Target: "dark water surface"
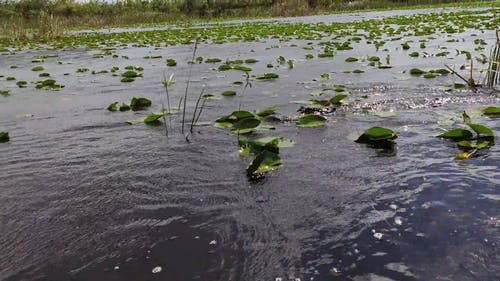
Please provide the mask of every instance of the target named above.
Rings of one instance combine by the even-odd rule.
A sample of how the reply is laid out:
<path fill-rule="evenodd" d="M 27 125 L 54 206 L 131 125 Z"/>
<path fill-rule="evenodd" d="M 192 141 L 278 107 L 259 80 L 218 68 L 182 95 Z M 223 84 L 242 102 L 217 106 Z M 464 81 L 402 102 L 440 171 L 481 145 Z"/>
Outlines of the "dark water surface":
<path fill-rule="evenodd" d="M 362 65 L 344 63 L 346 57 L 377 53 L 368 45 L 337 54 L 334 60 L 304 60 L 304 50 L 289 45 L 306 45 L 301 41 L 281 43 L 274 39 L 264 42 L 199 46 L 197 56 L 223 58 L 257 58 L 260 62 L 252 67 L 254 73 L 279 72 L 278 81 L 254 81 L 243 97 L 225 98 L 208 102 L 201 121 L 211 121 L 236 109 L 241 102 L 244 109 L 256 110 L 276 104 L 282 115 L 295 115 L 299 105 L 289 102 L 309 98 L 331 84 L 344 84 L 350 92 L 349 103 L 330 115 L 327 126 L 301 130 L 292 123 L 275 123 L 276 131 L 260 132 L 255 136 L 281 136 L 296 141 L 296 146 L 280 150 L 284 166 L 259 182 L 249 182 L 244 171 L 250 159 L 238 157 L 236 137 L 229 132 L 211 127 L 196 127 L 188 143 L 178 131 L 180 124 L 174 123 L 176 131 L 166 138 L 162 127 L 153 127 L 142 124 L 128 125 L 124 121 L 146 115 L 132 112 L 108 112 L 105 108 L 114 101 L 127 102 L 134 96 L 149 97 L 157 110 L 164 96 L 161 83 L 163 76 L 175 71 L 177 84 L 171 87 L 172 99 L 177 103 L 184 90 L 192 46 L 179 46 L 156 50 L 151 47 L 121 49 L 116 52 L 130 59 L 90 58 L 96 51 L 72 50 L 64 51 L 32 50 L 1 56 L 0 71 L 28 81 L 38 80 L 37 74 L 31 71 L 33 56 L 56 53 L 60 56 L 41 63 L 65 88 L 58 92 L 16 88 L 14 83 L 1 79 L 0 87 L 12 89 L 12 96 L 0 98 L 0 129 L 10 132 L 11 142 L 0 145 L 0 280 L 380 280 L 500 280 L 500 149 L 497 145 L 466 161 L 454 161 L 453 156 L 459 151 L 452 142 L 435 138 L 444 128 L 460 124 L 461 113 L 466 109 L 476 122 L 490 126 L 499 135 L 500 120 L 483 117 L 478 109 L 500 103 L 498 95 L 488 93 L 446 92 L 442 86 L 461 81 L 451 75 L 430 79 L 409 77 L 405 71 L 413 67 L 440 68 L 446 63 L 459 67 L 466 59 L 439 58 L 412 60 L 401 50 L 391 51 L 393 69 L 369 69 L 363 74 L 342 73 Z M 233 89 L 240 95 L 242 87 L 231 86 L 232 81 L 244 81 L 240 71 L 218 72 L 211 69 L 217 65 L 197 64 L 193 66 L 191 109 L 203 84 L 207 84 L 207 92 L 217 95 L 224 90 Z M 399 135 L 394 152 L 383 152 L 352 142 L 361 133 L 372 125 L 393 128 Z M 114 66 L 139 65 L 144 67 L 144 78 L 126 85 L 109 74 L 74 73 L 77 68 L 108 69 Z M 267 70 L 266 65 L 281 55 L 296 61 L 294 69 Z M 165 69 L 165 57 L 176 57 L 179 67 Z M 450 49 L 472 47 L 460 42 L 448 44 Z M 144 55 L 164 55 L 161 60 L 143 60 Z M 481 37 L 491 44 L 494 34 L 486 32 Z M 331 80 L 321 81 L 320 74 L 330 72 Z M 390 50 L 401 42 L 389 42 Z M 455 36 L 466 38 L 473 31 Z M 280 43 L 280 48 L 265 49 Z M 374 109 L 366 114 L 363 107 Z M 446 44 L 438 40 L 431 44 Z"/>

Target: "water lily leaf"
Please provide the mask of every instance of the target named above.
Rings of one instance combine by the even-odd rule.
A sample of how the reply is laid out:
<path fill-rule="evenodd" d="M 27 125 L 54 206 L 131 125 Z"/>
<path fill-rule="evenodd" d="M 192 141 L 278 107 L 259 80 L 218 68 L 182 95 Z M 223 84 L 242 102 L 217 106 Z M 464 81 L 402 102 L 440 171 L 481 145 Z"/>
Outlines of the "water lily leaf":
<path fill-rule="evenodd" d="M 115 102 L 111 104 L 107 107 L 107 110 L 114 112 L 118 110 L 118 105 L 117 107 L 118 102 Z"/>
<path fill-rule="evenodd" d="M 130 103 L 130 106 L 133 111 L 142 110 L 146 108 L 147 107 L 151 106 L 151 100 L 150 100 L 146 98 L 140 97 L 139 98 L 133 97 Z"/>
<path fill-rule="evenodd" d="M 260 117 L 266 117 L 268 116 L 276 113 L 278 109 L 276 106 L 272 106 L 263 109 L 257 112 L 256 115 Z"/>
<path fill-rule="evenodd" d="M 159 119 L 166 115 L 166 112 L 164 111 L 162 112 L 156 112 L 149 115 L 149 116 L 144 119 L 144 123 L 149 124 L 155 123 L 158 122 Z"/>
<path fill-rule="evenodd" d="M 240 133 L 244 130 L 252 129 L 255 128 L 260 125 L 261 121 L 255 118 L 251 117 L 249 118 L 245 118 L 240 120 L 233 124 L 233 129 L 236 130 L 240 131 Z"/>
<path fill-rule="evenodd" d="M 479 149 L 484 149 L 493 145 L 494 143 L 488 140 L 480 139 L 477 141 L 476 148 L 476 149 L 481 150 Z"/>
<path fill-rule="evenodd" d="M 225 91 L 220 94 L 223 96 L 229 96 L 227 97 L 232 96 L 236 96 L 236 92 L 234 91 Z"/>
<path fill-rule="evenodd" d="M 279 155 L 279 154 L 268 151 L 263 151 L 255 157 L 255 158 L 247 168 L 247 173 L 251 176 L 257 174 L 266 173 L 274 170 L 278 168 L 283 164 Z"/>
<path fill-rule="evenodd" d="M 386 141 L 395 139 L 397 138 L 397 134 L 393 131 L 389 129 L 381 127 L 373 127 L 368 129 L 354 142 L 361 143 L 370 143 Z"/>
<path fill-rule="evenodd" d="M 322 116 L 313 114 L 306 114 L 299 118 L 296 123 L 296 126 L 301 127 L 316 127 L 325 125 L 326 121 L 326 118 Z"/>
<path fill-rule="evenodd" d="M 215 122 L 214 126 L 218 128 L 222 128 L 224 129 L 231 128 L 233 125 L 233 123 L 229 122 Z"/>
<path fill-rule="evenodd" d="M 329 100 L 329 103 L 333 105 L 341 105 L 343 100 L 348 96 L 344 94 L 339 94 L 335 96 Z"/>
<path fill-rule="evenodd" d="M 134 78 L 142 76 L 142 75 L 134 71 L 130 70 L 131 71 L 127 71 L 121 74 L 123 75 L 120 76 L 127 78 Z"/>
<path fill-rule="evenodd" d="M 295 142 L 291 140 L 281 137 L 265 137 L 255 140 L 256 142 L 265 143 L 269 143 L 275 141 L 277 141 L 276 145 L 280 148 L 293 147 L 295 144 Z"/>
<path fill-rule="evenodd" d="M 8 132 L 0 131 L 0 143 L 4 143 L 10 141 L 9 133 Z"/>
<path fill-rule="evenodd" d="M 484 114 L 488 116 L 500 116 L 500 107 L 492 106 L 485 108 L 483 111 Z"/>
<path fill-rule="evenodd" d="M 266 73 L 262 76 L 260 76 L 255 79 L 260 80 L 268 80 L 275 79 L 279 78 L 279 75 L 275 73 Z"/>
<path fill-rule="evenodd" d="M 122 111 L 127 111 L 131 109 L 130 105 L 124 103 L 123 102 L 121 106 L 120 104 L 119 111 L 124 112 Z"/>
<path fill-rule="evenodd" d="M 215 122 L 219 123 L 221 122 L 225 122 L 234 123 L 242 119 L 249 118 L 255 118 L 255 115 L 252 113 L 248 111 L 245 111 L 241 110 L 239 111 L 235 111 L 228 115 L 218 118 Z"/>
<path fill-rule="evenodd" d="M 494 133 L 491 128 L 488 127 L 483 125 L 470 123 L 466 123 L 467 125 L 479 135 L 485 135 L 483 136 L 493 137 L 494 135 Z"/>
<path fill-rule="evenodd" d="M 466 140 L 472 138 L 473 136 L 472 132 L 469 131 L 469 130 L 458 128 L 456 128 L 448 131 L 437 136 L 437 137 L 450 139 L 457 140 Z"/>
<path fill-rule="evenodd" d="M 473 149 L 475 146 L 470 142 L 466 140 L 462 140 L 462 141 L 457 142 L 457 144 L 460 148 L 468 150 Z"/>

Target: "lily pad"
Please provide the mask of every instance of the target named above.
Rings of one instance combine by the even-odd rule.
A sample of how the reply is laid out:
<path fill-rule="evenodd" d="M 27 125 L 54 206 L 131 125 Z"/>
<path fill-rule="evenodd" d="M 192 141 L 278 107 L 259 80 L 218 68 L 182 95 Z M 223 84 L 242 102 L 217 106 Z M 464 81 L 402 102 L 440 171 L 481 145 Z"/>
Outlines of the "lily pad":
<path fill-rule="evenodd" d="M 412 75 L 421 75 L 426 73 L 426 71 L 416 68 L 411 68 L 413 69 L 410 69 L 409 73 Z"/>
<path fill-rule="evenodd" d="M 271 106 L 273 107 L 268 107 L 261 110 L 256 113 L 257 116 L 262 117 L 266 117 L 276 113 L 276 111 L 279 109 L 275 106 Z"/>
<path fill-rule="evenodd" d="M 159 119 L 165 116 L 166 112 L 156 112 L 151 114 L 144 119 L 144 123 L 149 124 L 153 124 L 159 122 Z"/>
<path fill-rule="evenodd" d="M 234 91 L 225 91 L 221 93 L 222 96 L 226 96 L 227 97 L 232 96 L 236 96 L 236 92 Z"/>
<path fill-rule="evenodd" d="M 380 142 L 392 140 L 397 138 L 397 134 L 393 131 L 389 129 L 381 127 L 372 127 L 365 131 L 355 142 L 360 143 L 366 143 L 370 144 Z"/>
<path fill-rule="evenodd" d="M 339 95 L 335 95 L 333 98 L 332 97 L 329 101 L 330 104 L 335 105 L 341 105 L 343 100 L 348 96 L 344 94 L 337 94 Z"/>
<path fill-rule="evenodd" d="M 139 98 L 133 97 L 130 103 L 130 106 L 133 111 L 142 110 L 146 108 L 147 107 L 151 106 L 151 100 L 150 100 L 146 98 L 140 97 Z"/>
<path fill-rule="evenodd" d="M 247 168 L 247 172 L 250 177 L 256 174 L 260 174 L 269 172 L 279 168 L 282 164 L 281 158 L 280 158 L 279 154 L 272 152 L 266 150 L 257 155 L 255 158 Z"/>
<path fill-rule="evenodd" d="M 492 106 L 491 106 L 484 109 L 483 110 L 484 115 L 491 116 L 500 116 L 500 107 Z"/>
<path fill-rule="evenodd" d="M 296 126 L 301 127 L 315 127 L 322 126 L 326 124 L 326 118 L 322 116 L 313 114 L 306 114 L 299 118 L 296 123 Z"/>
<path fill-rule="evenodd" d="M 458 140 L 456 141 L 471 139 L 473 136 L 472 132 L 469 131 L 469 130 L 458 128 L 456 128 L 448 131 L 437 136 L 437 137 L 455 140 Z"/>
<path fill-rule="evenodd" d="M 279 75 L 275 73 L 266 73 L 262 76 L 260 76 L 255 79 L 262 80 L 268 80 L 275 79 L 279 78 Z"/>
<path fill-rule="evenodd" d="M 114 112 L 118 110 L 118 102 L 113 102 L 115 103 L 111 103 L 107 108 L 108 111 Z"/>
<path fill-rule="evenodd" d="M 0 143 L 4 143 L 10 141 L 9 133 L 8 132 L 0 131 Z"/>
<path fill-rule="evenodd" d="M 470 123 L 467 123 L 468 126 L 478 134 L 478 136 L 482 135 L 490 137 L 494 137 L 494 133 L 491 128 L 488 127 L 483 125 Z"/>

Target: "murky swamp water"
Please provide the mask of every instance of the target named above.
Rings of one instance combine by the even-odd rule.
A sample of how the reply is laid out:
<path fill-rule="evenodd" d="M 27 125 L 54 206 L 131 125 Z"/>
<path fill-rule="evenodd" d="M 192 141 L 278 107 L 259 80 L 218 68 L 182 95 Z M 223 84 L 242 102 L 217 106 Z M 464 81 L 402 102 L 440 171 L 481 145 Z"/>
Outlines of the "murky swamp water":
<path fill-rule="evenodd" d="M 334 58 L 308 60 L 304 59 L 306 41 L 271 39 L 253 43 L 199 44 L 196 56 L 226 59 L 256 58 L 252 73 L 277 72 L 281 77 L 275 81 L 256 81 L 241 95 L 243 87 L 231 83 L 246 80 L 239 71 L 220 72 L 213 69 L 216 65 L 201 63 L 192 66 L 189 108 L 193 107 L 202 85 L 207 84 L 207 93 L 219 96 L 223 90 L 237 90 L 237 97 L 225 97 L 207 102 L 201 120 L 212 121 L 239 108 L 255 110 L 276 104 L 281 116 L 294 116 L 299 106 L 291 101 L 311 98 L 311 93 L 333 94 L 323 90 L 334 84 L 344 84 L 349 92 L 348 103 L 329 115 L 327 125 L 319 128 L 297 128 L 293 122 L 273 124 L 277 130 L 258 132 L 254 136 L 280 136 L 296 141 L 295 146 L 280 150 L 284 165 L 258 182 L 249 182 L 245 171 L 250 159 L 238 157 L 236 136 L 227 131 L 209 126 L 196 127 L 188 143 L 179 132 L 178 118 L 169 137 L 165 137 L 163 126 L 129 125 L 124 121 L 146 115 L 142 112 L 110 112 L 105 109 L 113 101 L 127 102 L 136 95 L 150 98 L 156 111 L 164 99 L 163 76 L 175 72 L 175 84 L 170 88 L 174 104 L 183 94 L 193 47 L 188 45 L 163 48 L 133 47 L 118 49 L 115 53 L 129 58 L 91 58 L 97 51 L 74 49 L 64 51 L 28 50 L 1 56 L 0 72 L 30 81 L 38 80 L 31 61 L 37 55 L 58 54 L 40 64 L 65 87 L 60 92 L 17 88 L 14 82 L 0 80 L 0 87 L 13 90 L 9 97 L 0 97 L 0 129 L 11 133 L 11 142 L 0 145 L 0 280 L 455 280 L 500 280 L 500 149 L 497 145 L 466 161 L 454 161 L 453 156 L 459 152 L 452 142 L 435 138 L 447 125 L 459 121 L 463 111 L 467 109 L 475 120 L 490 127 L 499 135 L 499 121 L 474 113 L 488 105 L 500 104 L 498 95 L 484 92 L 445 91 L 443 85 L 462 82 L 452 75 L 428 79 L 412 77 L 406 72 L 411 68 L 443 68 L 444 63 L 458 67 L 468 63 L 465 58 L 410 58 L 397 41 L 387 43 L 392 69 L 365 69 L 366 62 L 346 63 L 345 58 L 378 55 L 384 60 L 386 53 L 376 53 L 372 45 L 360 44 L 354 49 L 336 54 Z M 399 134 L 394 152 L 386 153 L 352 141 L 372 125 L 391 128 Z M 144 67 L 143 77 L 131 83 L 120 83 L 121 78 L 105 74 L 75 73 L 78 68 L 107 69 L 116 66 L 137 65 Z M 449 48 L 474 49 L 469 40 L 472 30 L 454 36 L 460 41 L 451 44 L 440 38 L 427 45 L 428 50 L 444 44 Z M 283 66 L 268 70 L 266 63 L 275 63 L 279 55 L 295 61 L 293 70 Z M 175 57 L 179 64 L 174 68 L 165 67 L 165 57 Z M 478 35 L 491 45 L 495 36 L 491 31 Z M 366 70 L 363 74 L 343 73 L 356 68 Z M 142 59 L 152 55 L 163 55 L 163 60 Z M 320 79 L 322 73 L 330 73 L 330 79 Z"/>

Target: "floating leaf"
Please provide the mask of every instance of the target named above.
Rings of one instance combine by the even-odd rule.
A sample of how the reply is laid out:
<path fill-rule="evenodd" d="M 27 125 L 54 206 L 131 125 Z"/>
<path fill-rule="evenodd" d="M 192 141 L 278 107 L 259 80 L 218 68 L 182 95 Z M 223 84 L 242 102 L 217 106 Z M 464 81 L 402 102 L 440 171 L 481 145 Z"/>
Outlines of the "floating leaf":
<path fill-rule="evenodd" d="M 123 102 L 121 106 L 120 104 L 119 111 L 124 112 L 122 111 L 127 111 L 131 109 L 130 105 L 124 103 Z"/>
<path fill-rule="evenodd" d="M 337 94 L 339 95 L 335 95 L 333 98 L 332 97 L 329 101 L 330 104 L 335 105 L 341 105 L 343 100 L 348 96 L 344 94 Z"/>
<path fill-rule="evenodd" d="M 266 73 L 262 76 L 260 76 L 255 79 L 262 80 L 268 80 L 275 79 L 279 78 L 279 75 L 275 73 Z"/>
<path fill-rule="evenodd" d="M 411 75 L 421 75 L 425 73 L 426 73 L 426 72 L 420 69 L 416 68 L 411 68 L 413 69 L 409 69 L 411 70 L 409 71 Z"/>
<path fill-rule="evenodd" d="M 322 116 L 313 114 L 306 114 L 299 118 L 296 123 L 296 126 L 301 127 L 316 127 L 325 125 L 326 121 L 326 118 Z"/>
<path fill-rule="evenodd" d="M 472 138 L 473 136 L 472 132 L 469 131 L 469 130 L 458 128 L 456 128 L 448 131 L 437 136 L 437 137 L 450 139 L 457 140 L 466 140 Z"/>
<path fill-rule="evenodd" d="M 166 61 L 166 65 L 170 67 L 176 66 L 177 64 L 176 60 L 171 58 L 168 58 Z"/>
<path fill-rule="evenodd" d="M 491 128 L 488 127 L 483 125 L 470 123 L 466 123 L 467 125 L 479 135 L 485 135 L 483 136 L 493 137 L 494 135 L 494 133 Z"/>
<path fill-rule="evenodd" d="M 117 107 L 118 102 L 115 102 L 111 104 L 107 107 L 107 110 L 114 112 L 118 110 L 118 105 Z"/>
<path fill-rule="evenodd" d="M 130 103 L 130 106 L 133 111 L 141 110 L 146 108 L 147 107 L 151 106 L 151 100 L 147 99 L 148 98 L 138 97 L 140 98 L 133 97 Z"/>
<path fill-rule="evenodd" d="M 159 122 L 158 120 L 164 116 L 165 116 L 166 112 L 156 112 L 149 115 L 149 116 L 144 119 L 144 123 L 149 124 L 151 124 Z"/>
<path fill-rule="evenodd" d="M 135 81 L 135 80 L 134 78 L 126 77 L 124 79 L 123 77 L 120 81 L 124 83 L 127 83 Z"/>
<path fill-rule="evenodd" d="M 45 69 L 41 66 L 37 66 L 35 67 L 34 67 L 30 70 L 35 71 L 42 71 Z"/>
<path fill-rule="evenodd" d="M 220 94 L 223 96 L 236 96 L 236 92 L 234 91 L 225 91 Z"/>
<path fill-rule="evenodd" d="M 0 143 L 4 143 L 10 141 L 9 133 L 8 132 L 0 131 Z"/>
<path fill-rule="evenodd" d="M 142 75 L 134 71 L 130 70 L 125 72 L 120 76 L 127 78 L 132 78 L 141 77 Z"/>
<path fill-rule="evenodd" d="M 392 140 L 397 138 L 397 136 L 395 132 L 389 129 L 381 127 L 373 127 L 368 129 L 354 142 L 361 143 L 373 143 Z"/>
<path fill-rule="evenodd" d="M 255 118 L 251 117 L 249 118 L 245 118 L 238 121 L 233 124 L 233 130 L 238 133 L 238 132 L 243 134 L 249 132 L 255 128 L 260 125 L 261 121 Z"/>
<path fill-rule="evenodd" d="M 347 57 L 349 58 L 345 59 L 345 62 L 354 62 L 358 61 L 358 58 L 352 57 Z"/>
<path fill-rule="evenodd" d="M 283 164 L 279 155 L 279 154 L 271 152 L 266 150 L 258 154 L 256 157 L 247 168 L 247 172 L 249 176 L 251 176 L 272 171 L 278 168 Z"/>
<path fill-rule="evenodd" d="M 273 107 L 268 107 L 261 110 L 256 113 L 257 116 L 261 117 L 265 117 L 270 115 L 275 114 L 278 109 L 276 106 L 271 106 Z"/>
<path fill-rule="evenodd" d="M 471 142 L 466 140 L 462 140 L 462 141 L 457 142 L 457 145 L 461 148 L 466 150 L 470 150 L 474 148 L 475 147 Z"/>
<path fill-rule="evenodd" d="M 483 113 L 488 116 L 500 116 L 500 107 L 492 106 L 491 106 L 484 109 L 483 108 Z"/>

